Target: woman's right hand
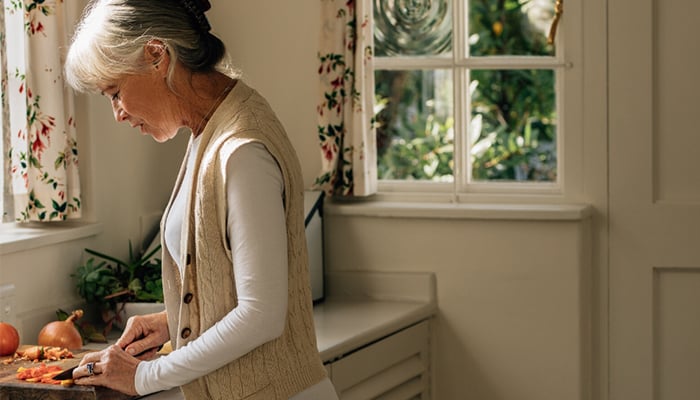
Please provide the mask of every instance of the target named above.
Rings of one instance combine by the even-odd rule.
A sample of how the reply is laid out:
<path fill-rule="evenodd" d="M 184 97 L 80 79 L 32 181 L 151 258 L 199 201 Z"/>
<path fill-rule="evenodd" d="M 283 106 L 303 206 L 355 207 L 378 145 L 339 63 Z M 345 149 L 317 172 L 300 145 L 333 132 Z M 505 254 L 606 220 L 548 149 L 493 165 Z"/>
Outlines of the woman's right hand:
<path fill-rule="evenodd" d="M 127 322 L 123 333 L 116 343 L 117 346 L 123 349 L 129 354 L 143 360 L 147 360 L 153 358 L 160 347 L 169 340 L 169 334 L 166 310 L 158 313 L 133 316 Z"/>

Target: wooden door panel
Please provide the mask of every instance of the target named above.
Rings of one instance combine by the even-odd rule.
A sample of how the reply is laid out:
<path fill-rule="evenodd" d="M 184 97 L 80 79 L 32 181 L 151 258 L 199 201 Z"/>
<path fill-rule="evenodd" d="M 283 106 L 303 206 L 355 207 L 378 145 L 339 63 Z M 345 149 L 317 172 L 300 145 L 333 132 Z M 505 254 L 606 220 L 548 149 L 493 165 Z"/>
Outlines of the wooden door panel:
<path fill-rule="evenodd" d="M 609 359 L 609 399 L 614 400 L 669 400 L 697 398 L 700 388 L 700 380 L 689 371 L 700 371 L 700 352 L 696 344 L 700 329 L 697 307 L 700 303 L 700 158 L 696 155 L 700 142 L 698 128 L 700 80 L 695 76 L 700 59 L 700 47 L 689 30 L 700 11 L 700 3 L 680 0 L 609 0 L 609 207 L 609 268 Z"/>
<path fill-rule="evenodd" d="M 653 321 L 655 329 L 653 347 L 654 362 L 653 375 L 655 399 L 696 400 L 700 391 L 700 379 L 696 376 L 700 368 L 700 342 L 696 339 L 700 337 L 700 314 L 697 309 L 700 302 L 700 267 L 686 268 L 665 267 L 654 269 Z"/>

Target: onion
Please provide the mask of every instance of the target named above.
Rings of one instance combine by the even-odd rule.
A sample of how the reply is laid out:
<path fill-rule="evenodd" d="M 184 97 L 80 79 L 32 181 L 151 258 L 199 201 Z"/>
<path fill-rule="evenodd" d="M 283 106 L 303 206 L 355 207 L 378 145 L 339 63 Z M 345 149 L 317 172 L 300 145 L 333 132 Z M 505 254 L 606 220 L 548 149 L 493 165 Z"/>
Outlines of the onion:
<path fill-rule="evenodd" d="M 38 338 L 38 344 L 41 346 L 49 346 L 60 347 L 70 349 L 78 349 L 82 348 L 83 342 L 80 334 L 74 325 L 74 321 L 82 317 L 84 311 L 80 310 L 75 310 L 65 321 L 53 321 L 44 326 L 40 332 Z"/>
<path fill-rule="evenodd" d="M 19 346 L 19 342 L 20 340 L 18 332 L 10 323 L 0 322 L 0 356 L 4 356 L 13 355 Z"/>

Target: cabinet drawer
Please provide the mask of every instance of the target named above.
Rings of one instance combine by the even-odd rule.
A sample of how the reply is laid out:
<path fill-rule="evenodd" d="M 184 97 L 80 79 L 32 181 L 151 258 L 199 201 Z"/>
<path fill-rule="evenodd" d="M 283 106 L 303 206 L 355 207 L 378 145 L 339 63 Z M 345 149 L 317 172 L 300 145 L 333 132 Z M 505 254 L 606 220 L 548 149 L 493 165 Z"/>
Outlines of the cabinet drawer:
<path fill-rule="evenodd" d="M 332 380 L 341 400 L 382 399 L 390 400 L 397 399 L 428 399 L 429 377 L 429 321 L 424 321 L 397 332 L 375 343 L 349 354 L 330 364 Z"/>

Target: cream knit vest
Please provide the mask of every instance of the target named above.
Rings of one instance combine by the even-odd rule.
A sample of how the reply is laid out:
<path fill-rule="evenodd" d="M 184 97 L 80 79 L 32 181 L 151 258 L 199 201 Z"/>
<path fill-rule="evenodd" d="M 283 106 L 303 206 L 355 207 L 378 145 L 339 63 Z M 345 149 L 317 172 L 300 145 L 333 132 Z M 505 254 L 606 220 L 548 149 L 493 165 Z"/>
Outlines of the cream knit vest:
<path fill-rule="evenodd" d="M 226 233 L 226 218 L 225 177 L 227 159 L 243 144 L 254 140 L 263 143 L 279 164 L 284 180 L 284 200 L 288 243 L 288 310 L 285 328 L 281 336 L 257 348 L 240 358 L 212 373 L 182 387 L 186 399 L 227 400 L 279 400 L 286 399 L 323 379 L 326 375 L 317 349 L 308 272 L 308 258 L 304 228 L 303 201 L 303 182 L 299 162 L 285 131 L 267 103 L 258 93 L 239 81 L 212 116 L 204 131 L 195 162 L 193 190 L 189 199 L 183 232 L 188 232 L 181 245 L 182 263 L 187 266 L 184 279 L 167 251 L 163 255 L 163 280 L 170 335 L 174 348 L 182 347 L 213 325 L 237 305 L 234 277 L 232 271 L 232 259 Z M 181 184 L 184 171 L 183 163 L 173 196 Z"/>

